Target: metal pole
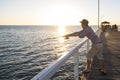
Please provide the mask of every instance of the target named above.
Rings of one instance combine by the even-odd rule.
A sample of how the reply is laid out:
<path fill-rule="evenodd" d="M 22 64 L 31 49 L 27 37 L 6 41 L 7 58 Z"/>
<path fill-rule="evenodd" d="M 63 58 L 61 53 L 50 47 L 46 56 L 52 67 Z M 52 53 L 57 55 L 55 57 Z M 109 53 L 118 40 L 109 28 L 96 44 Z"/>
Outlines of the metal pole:
<path fill-rule="evenodd" d="M 100 1 L 98 0 L 98 28 L 100 28 L 99 25 L 99 19 L 100 15 L 99 17 L 100 13 Z"/>
<path fill-rule="evenodd" d="M 74 63 L 75 61 L 74 66 L 74 80 L 79 80 L 79 72 L 78 68 L 79 62 L 78 52 L 74 54 Z"/>

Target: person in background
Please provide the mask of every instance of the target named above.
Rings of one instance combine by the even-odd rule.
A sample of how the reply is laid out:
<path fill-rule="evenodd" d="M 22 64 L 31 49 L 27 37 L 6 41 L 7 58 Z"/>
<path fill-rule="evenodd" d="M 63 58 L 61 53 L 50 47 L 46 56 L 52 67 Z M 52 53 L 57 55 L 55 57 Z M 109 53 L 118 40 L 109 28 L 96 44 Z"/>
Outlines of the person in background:
<path fill-rule="evenodd" d="M 106 74 L 105 65 L 103 57 L 103 53 L 102 55 L 103 51 L 103 45 L 100 39 L 95 33 L 89 25 L 88 26 L 89 21 L 85 19 L 84 18 L 81 22 L 80 20 L 81 25 L 83 29 L 83 30 L 76 32 L 70 34 L 64 35 L 65 39 L 69 39 L 70 36 L 78 36 L 80 38 L 84 38 L 85 36 L 89 39 L 90 39 L 92 43 L 92 47 L 91 48 L 88 52 L 86 58 L 87 56 L 87 63 L 86 67 L 84 71 L 84 73 L 86 73 L 90 72 L 91 68 L 91 64 L 95 55 L 98 57 L 101 67 L 101 70 L 99 71 L 103 72 L 101 73 L 105 75 Z"/>
<path fill-rule="evenodd" d="M 118 32 L 118 27 L 115 23 L 113 26 L 112 24 L 112 32 Z"/>

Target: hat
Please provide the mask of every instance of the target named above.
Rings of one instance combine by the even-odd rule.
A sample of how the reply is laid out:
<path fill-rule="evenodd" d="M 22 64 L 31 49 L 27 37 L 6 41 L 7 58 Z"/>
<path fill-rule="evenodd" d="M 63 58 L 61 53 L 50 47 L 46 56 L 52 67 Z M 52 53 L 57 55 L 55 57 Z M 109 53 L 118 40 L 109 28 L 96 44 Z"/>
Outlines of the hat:
<path fill-rule="evenodd" d="M 80 20 L 80 23 L 87 23 L 88 25 L 89 21 L 85 19 L 84 18 L 81 22 Z"/>

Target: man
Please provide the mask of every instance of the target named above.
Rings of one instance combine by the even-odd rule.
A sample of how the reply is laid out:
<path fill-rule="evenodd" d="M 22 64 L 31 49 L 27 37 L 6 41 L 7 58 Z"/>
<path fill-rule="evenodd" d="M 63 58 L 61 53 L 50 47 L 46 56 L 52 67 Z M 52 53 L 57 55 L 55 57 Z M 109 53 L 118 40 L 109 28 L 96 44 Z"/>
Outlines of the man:
<path fill-rule="evenodd" d="M 79 36 L 80 38 L 84 38 L 85 36 L 89 39 L 91 40 L 92 44 L 92 46 L 88 53 L 86 57 L 87 57 L 87 65 L 85 70 L 83 71 L 86 73 L 90 72 L 91 68 L 91 64 L 93 59 L 95 55 L 97 56 L 100 62 L 101 66 L 101 70 L 102 74 L 106 75 L 104 74 L 106 74 L 104 63 L 103 54 L 102 56 L 102 51 L 103 45 L 101 41 L 98 37 L 94 32 L 90 26 L 89 28 L 88 22 L 89 24 L 88 20 L 84 19 L 81 21 L 80 20 L 81 25 L 83 29 L 84 30 L 78 31 L 80 32 L 76 32 L 63 36 L 67 39 L 71 36 Z"/>

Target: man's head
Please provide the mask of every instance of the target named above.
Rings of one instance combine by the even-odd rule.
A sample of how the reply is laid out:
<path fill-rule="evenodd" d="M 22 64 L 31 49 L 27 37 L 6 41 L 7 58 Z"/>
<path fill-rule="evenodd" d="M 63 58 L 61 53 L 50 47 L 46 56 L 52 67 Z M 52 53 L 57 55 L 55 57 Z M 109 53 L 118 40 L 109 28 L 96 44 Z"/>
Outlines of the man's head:
<path fill-rule="evenodd" d="M 88 26 L 89 21 L 85 19 L 84 19 L 81 21 L 80 22 L 83 28 Z"/>
<path fill-rule="evenodd" d="M 80 22 L 80 23 L 87 24 L 89 23 L 88 20 L 84 19 L 81 21 Z"/>

